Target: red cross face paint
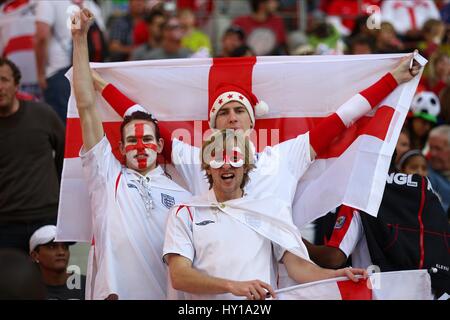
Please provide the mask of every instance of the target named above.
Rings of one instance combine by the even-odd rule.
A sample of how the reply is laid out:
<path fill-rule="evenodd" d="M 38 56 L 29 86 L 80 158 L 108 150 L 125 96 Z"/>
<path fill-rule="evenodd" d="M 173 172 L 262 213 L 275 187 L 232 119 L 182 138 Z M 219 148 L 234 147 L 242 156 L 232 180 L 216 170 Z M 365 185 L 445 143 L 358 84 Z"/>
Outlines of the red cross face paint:
<path fill-rule="evenodd" d="M 225 150 L 214 157 L 214 159 L 209 162 L 211 168 L 216 169 L 220 168 L 226 163 L 230 164 L 231 166 L 235 168 L 239 168 L 243 166 L 244 164 L 244 157 L 239 147 L 235 147 L 230 151 L 232 152 L 228 152 Z"/>
<path fill-rule="evenodd" d="M 125 139 L 125 149 L 127 164 L 128 167 L 139 171 L 147 169 L 155 163 L 157 156 L 157 149 L 155 133 L 152 125 L 148 123 L 131 123 L 124 128 Z"/>

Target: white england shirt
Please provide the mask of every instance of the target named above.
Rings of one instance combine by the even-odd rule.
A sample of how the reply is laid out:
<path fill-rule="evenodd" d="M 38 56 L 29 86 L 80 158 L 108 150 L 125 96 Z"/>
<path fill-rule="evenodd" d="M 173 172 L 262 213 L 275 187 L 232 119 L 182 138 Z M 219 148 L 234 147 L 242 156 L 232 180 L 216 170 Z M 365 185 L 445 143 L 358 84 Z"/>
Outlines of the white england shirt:
<path fill-rule="evenodd" d="M 165 227 L 169 210 L 173 205 L 186 201 L 191 195 L 167 177 L 159 166 L 144 176 L 135 171 L 122 166 L 112 153 L 109 141 L 104 137 L 99 143 L 87 152 L 80 151 L 84 173 L 88 183 L 93 219 L 94 244 L 88 264 L 88 273 L 86 293 L 86 299 L 104 299 L 113 294 L 118 295 L 119 299 L 165 299 L 167 291 L 167 268 L 161 261 Z"/>
<path fill-rule="evenodd" d="M 178 254 L 191 260 L 193 268 L 210 276 L 239 281 L 245 281 L 258 279 L 272 285 L 276 289 L 276 262 L 280 261 L 285 251 L 281 247 L 255 231 L 245 224 L 233 218 L 229 215 L 214 208 L 204 207 L 180 206 L 170 210 L 167 226 L 163 252 L 163 257 L 167 254 Z M 238 297 L 231 294 L 191 294 L 187 293 L 186 299 L 204 299 L 208 300 L 223 299 L 242 299 L 246 297 Z M 214 193 L 211 189 L 208 193 L 208 200 L 217 203 Z"/>

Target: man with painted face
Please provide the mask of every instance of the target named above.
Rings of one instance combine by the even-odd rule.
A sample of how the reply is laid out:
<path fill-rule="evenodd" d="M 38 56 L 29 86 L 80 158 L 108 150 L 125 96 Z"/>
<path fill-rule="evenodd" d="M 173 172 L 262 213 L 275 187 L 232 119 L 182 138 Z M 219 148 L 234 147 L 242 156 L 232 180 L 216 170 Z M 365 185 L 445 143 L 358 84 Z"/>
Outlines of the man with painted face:
<path fill-rule="evenodd" d="M 74 91 L 81 123 L 83 146 L 80 152 L 83 168 L 88 183 L 93 215 L 93 231 L 94 237 L 89 259 L 86 290 L 86 299 L 165 299 L 167 287 L 167 271 L 160 259 L 162 249 L 165 225 L 169 208 L 176 203 L 184 200 L 189 194 L 170 179 L 156 162 L 157 154 L 162 151 L 164 142 L 160 136 L 157 121 L 147 113 L 134 110 L 126 114 L 121 127 L 121 139 L 119 147 L 125 165 L 121 164 L 112 153 L 111 146 L 104 133 L 101 120 L 95 104 L 95 93 L 92 81 L 84 81 L 91 78 L 86 37 L 93 16 L 88 10 L 84 9 L 72 17 L 72 34 L 74 47 L 73 68 Z"/>
<path fill-rule="evenodd" d="M 357 94 L 339 107 L 337 111 L 321 121 L 318 125 L 306 133 L 272 147 L 266 147 L 261 153 L 255 153 L 255 159 L 256 169 L 250 172 L 250 181 L 244 190 L 250 195 L 255 197 L 270 193 L 292 205 L 299 180 L 315 158 L 317 154 L 321 155 L 327 150 L 335 138 L 344 132 L 351 124 L 374 108 L 400 84 L 408 81 L 418 74 L 420 67 L 416 62 L 410 71 L 409 67 L 412 56 L 406 56 L 394 70 L 388 73 L 373 85 Z M 209 106 L 209 124 L 212 129 L 231 129 L 248 131 L 255 127 L 256 118 L 267 113 L 268 107 L 264 102 L 259 100 L 252 92 L 240 86 L 229 84 L 223 84 L 216 88 L 212 102 Z M 166 143 L 163 153 L 166 159 L 171 159 L 177 171 L 186 183 L 191 193 L 198 196 L 208 189 L 208 182 L 201 170 L 199 160 L 200 149 L 196 147 L 172 137 L 170 133 L 161 126 L 161 133 Z M 111 84 L 102 79 L 100 75 L 93 71 L 93 77 L 96 87 L 108 103 L 122 116 L 127 112 L 143 108 L 127 97 Z"/>
<path fill-rule="evenodd" d="M 363 269 L 346 269 L 333 270 L 321 268 L 308 261 L 308 257 L 299 232 L 292 223 L 271 217 L 271 211 L 276 210 L 282 215 L 290 215 L 290 209 L 284 202 L 272 197 L 257 200 L 245 195 L 243 189 L 249 178 L 249 172 L 255 167 L 249 140 L 233 130 L 216 131 L 202 146 L 202 166 L 210 185 L 210 190 L 202 196 L 192 198 L 184 205 L 175 206 L 169 214 L 164 245 L 163 258 L 168 265 L 173 288 L 189 293 L 186 298 L 197 299 L 238 299 L 245 298 L 253 300 L 265 299 L 267 293 L 275 298 L 276 278 L 277 271 L 275 262 L 280 262 L 285 265 L 290 277 L 296 281 L 302 283 L 342 276 L 347 276 L 354 281 L 358 281 L 355 275 L 367 275 Z"/>

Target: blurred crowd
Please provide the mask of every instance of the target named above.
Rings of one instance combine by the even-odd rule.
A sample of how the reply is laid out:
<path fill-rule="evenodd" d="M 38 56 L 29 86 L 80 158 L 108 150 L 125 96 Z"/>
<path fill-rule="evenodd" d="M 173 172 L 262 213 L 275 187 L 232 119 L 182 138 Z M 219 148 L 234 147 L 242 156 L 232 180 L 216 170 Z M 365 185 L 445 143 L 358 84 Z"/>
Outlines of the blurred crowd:
<path fill-rule="evenodd" d="M 31 235 L 42 226 L 56 224 L 56 219 L 63 154 L 64 133 L 70 85 L 65 76 L 72 64 L 72 40 L 70 30 L 67 26 L 71 10 L 81 6 L 89 8 L 95 14 L 95 21 L 88 34 L 89 57 L 91 62 L 107 62 L 182 58 L 237 57 L 269 55 L 321 55 L 406 53 L 417 49 L 428 61 L 399 139 L 394 160 L 396 171 L 428 177 L 450 220 L 450 0 L 358 0 L 248 0 L 177 0 L 170 1 L 148 0 L 71 0 L 49 1 L 23 0 L 0 0 L 0 55 L 14 62 L 19 71 L 1 59 L 0 64 L 0 84 L 5 73 L 14 74 L 15 85 L 21 85 L 16 97 L 23 101 L 45 102 L 53 108 L 58 117 L 40 115 L 32 116 L 32 120 L 48 129 L 42 137 L 36 136 L 30 140 L 34 147 L 16 145 L 4 136 L 18 121 L 2 111 L 2 104 L 8 103 L 11 88 L 0 86 L 0 144 L 2 152 L 0 159 L 0 248 L 17 248 L 27 253 L 34 252 L 33 261 L 39 260 L 39 251 L 29 247 Z M 61 266 L 46 274 L 47 285 L 65 283 L 67 279 L 68 247 L 60 248 L 53 244 L 49 248 L 62 251 Z M 34 163 L 27 166 L 27 154 L 23 152 L 11 154 L 13 149 L 24 148 L 40 158 L 44 171 Z M 40 235 L 46 239 L 37 245 L 48 246 L 54 239 L 53 230 L 46 230 L 52 235 Z M 42 171 L 33 180 L 23 179 L 38 170 Z M 20 125 L 24 132 L 32 125 Z M 4 266 L 0 266 L 11 271 L 15 266 Z M 30 294 L 41 297 L 44 291 Z M 49 159 L 44 160 L 42 154 L 51 155 Z M 11 259 L 21 260 L 13 254 Z M 19 156 L 22 166 L 17 165 Z"/>

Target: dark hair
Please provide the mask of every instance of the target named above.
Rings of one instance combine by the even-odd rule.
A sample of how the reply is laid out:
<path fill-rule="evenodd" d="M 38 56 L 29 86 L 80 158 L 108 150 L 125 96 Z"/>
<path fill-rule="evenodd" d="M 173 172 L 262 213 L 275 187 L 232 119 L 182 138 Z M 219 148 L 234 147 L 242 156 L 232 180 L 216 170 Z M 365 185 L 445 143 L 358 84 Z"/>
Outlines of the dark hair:
<path fill-rule="evenodd" d="M 229 34 L 236 34 L 242 42 L 243 41 L 245 40 L 245 33 L 242 28 L 236 25 L 231 25 L 229 28 L 228 27 L 224 33 L 224 37 L 225 36 Z"/>
<path fill-rule="evenodd" d="M 425 157 L 421 151 L 416 149 L 412 149 L 404 153 L 400 158 L 398 162 L 398 169 L 401 171 L 403 171 L 410 161 L 415 157 L 420 157 L 424 159 L 426 163 L 426 159 Z"/>
<path fill-rule="evenodd" d="M 21 78 L 21 73 L 18 67 L 10 60 L 9 59 L 0 57 L 0 66 L 7 65 L 10 67 L 13 74 L 14 81 L 17 86 L 20 82 Z"/>
<path fill-rule="evenodd" d="M 165 17 L 164 13 L 162 11 L 158 10 L 153 10 L 148 14 L 146 15 L 144 19 L 147 24 L 151 24 L 154 20 L 157 17 L 162 16 L 160 17 Z"/>
<path fill-rule="evenodd" d="M 374 38 L 364 34 L 360 34 L 350 39 L 350 47 L 352 52 L 353 52 L 355 45 L 366 45 L 370 48 L 372 52 L 375 52 L 376 47 L 375 43 Z"/>
<path fill-rule="evenodd" d="M 158 121 L 149 113 L 141 111 L 136 111 L 131 114 L 132 115 L 125 116 L 120 128 L 121 136 L 121 141 L 124 142 L 124 138 L 123 131 L 124 127 L 129 123 L 134 120 L 144 120 L 153 123 L 155 130 L 156 140 L 159 140 L 161 137 L 159 128 L 158 123 Z"/>
<path fill-rule="evenodd" d="M 238 47 L 230 53 L 230 57 L 244 57 L 248 55 L 250 53 L 251 56 L 255 56 L 255 54 L 252 49 L 248 46 L 244 44 Z"/>
<path fill-rule="evenodd" d="M 253 12 L 256 13 L 258 11 L 261 4 L 268 1 L 269 0 L 250 0 L 250 5 Z"/>

